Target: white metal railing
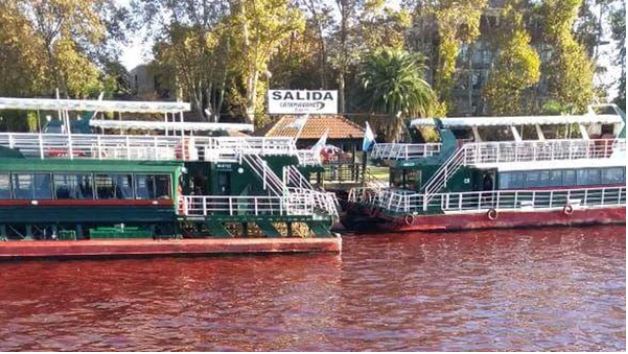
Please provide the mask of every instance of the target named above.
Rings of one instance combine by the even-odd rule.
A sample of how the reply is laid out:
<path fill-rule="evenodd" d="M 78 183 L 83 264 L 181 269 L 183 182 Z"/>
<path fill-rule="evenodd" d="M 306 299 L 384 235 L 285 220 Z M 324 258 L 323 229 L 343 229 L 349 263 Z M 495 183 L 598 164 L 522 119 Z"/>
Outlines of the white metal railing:
<path fill-rule="evenodd" d="M 427 208 L 433 195 L 445 187 L 448 180 L 461 166 L 496 163 L 530 162 L 543 161 L 614 158 L 625 159 L 625 152 L 626 148 L 625 139 L 599 139 L 595 140 L 577 139 L 556 139 L 558 140 L 528 141 L 522 141 L 467 143 L 461 146 L 448 160 L 443 163 L 422 188 L 425 195 L 423 208 Z"/>
<path fill-rule="evenodd" d="M 320 150 L 305 149 L 303 150 L 297 150 L 297 156 L 299 160 L 299 165 L 310 166 L 322 165 L 320 154 Z"/>
<path fill-rule="evenodd" d="M 215 161 L 236 160 L 235 152 L 237 148 L 241 153 L 252 153 L 265 156 L 270 155 L 292 155 L 297 156 L 299 153 L 293 139 L 289 137 L 220 137 L 170 136 L 107 135 L 89 134 L 72 134 L 0 133 L 0 146 L 17 149 L 27 157 L 52 158 L 66 158 L 70 159 L 85 158 L 104 160 L 109 159 L 136 160 L 188 160 Z"/>
<path fill-rule="evenodd" d="M 241 216 L 310 216 L 323 213 L 335 217 L 338 215 L 335 205 L 330 209 L 321 210 L 318 206 L 316 199 L 325 193 L 315 193 L 293 190 L 283 196 L 181 196 L 180 202 L 181 208 L 179 214 L 187 216 L 204 216 L 218 215 Z"/>
<path fill-rule="evenodd" d="M 586 188 L 539 190 L 505 190 L 433 194 L 429 200 L 427 209 L 424 208 L 426 194 L 409 191 L 389 189 L 385 190 L 371 190 L 367 188 L 355 189 L 350 192 L 349 201 L 372 205 L 396 213 L 423 213 L 427 210 L 437 209 L 444 211 L 466 211 L 494 209 L 498 210 L 509 209 L 543 209 L 562 208 L 568 204 L 575 208 L 582 207 L 618 206 L 626 205 L 626 187 L 606 187 L 602 188 Z"/>
<path fill-rule="evenodd" d="M 470 165 L 488 163 L 499 163 L 560 160 L 591 159 L 625 157 L 626 139 L 597 139 L 593 140 L 577 139 L 559 139 L 561 140 L 492 142 L 470 143 L 463 145 L 464 155 L 464 165 Z"/>
<path fill-rule="evenodd" d="M 314 215 L 314 209 L 311 196 L 307 195 L 288 195 L 286 196 L 181 196 L 183 209 L 180 213 L 186 216 L 200 216 L 223 215 L 235 216 L 242 215 L 266 216 L 287 215 Z"/>
<path fill-rule="evenodd" d="M 371 158 L 374 159 L 397 160 L 417 159 L 432 156 L 440 153 L 441 143 L 405 144 L 407 143 L 378 143 L 380 144 L 375 144 L 371 152 Z"/>

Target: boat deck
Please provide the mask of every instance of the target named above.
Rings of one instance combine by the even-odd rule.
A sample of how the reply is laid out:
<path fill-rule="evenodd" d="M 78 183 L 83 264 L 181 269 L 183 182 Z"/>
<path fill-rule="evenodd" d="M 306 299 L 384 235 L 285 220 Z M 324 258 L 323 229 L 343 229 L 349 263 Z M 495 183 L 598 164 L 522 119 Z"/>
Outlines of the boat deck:
<path fill-rule="evenodd" d="M 145 239 L 123 240 L 91 240 L 69 241 L 14 241 L 0 242 L 0 260 L 7 260 L 37 258 L 69 258 L 102 257 L 149 256 L 182 255 L 213 255 L 236 254 L 264 254 L 287 253 L 341 252 L 342 239 L 338 237 L 330 237 L 328 238 L 232 238 L 210 239 L 175 239 L 161 240 Z"/>

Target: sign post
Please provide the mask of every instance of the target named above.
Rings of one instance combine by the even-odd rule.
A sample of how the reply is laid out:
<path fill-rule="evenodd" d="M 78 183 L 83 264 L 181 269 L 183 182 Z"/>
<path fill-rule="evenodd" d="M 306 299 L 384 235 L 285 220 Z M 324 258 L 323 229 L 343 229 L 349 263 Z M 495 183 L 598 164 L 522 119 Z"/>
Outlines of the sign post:
<path fill-rule="evenodd" d="M 268 114 L 338 114 L 338 96 L 336 90 L 268 90 Z"/>

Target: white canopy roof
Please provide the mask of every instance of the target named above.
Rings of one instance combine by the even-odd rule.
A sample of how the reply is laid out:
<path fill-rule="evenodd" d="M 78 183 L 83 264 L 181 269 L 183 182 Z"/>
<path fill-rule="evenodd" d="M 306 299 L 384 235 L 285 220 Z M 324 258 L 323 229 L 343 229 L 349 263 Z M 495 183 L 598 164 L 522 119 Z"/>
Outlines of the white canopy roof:
<path fill-rule="evenodd" d="M 589 114 L 583 115 L 565 115 L 543 116 L 515 116 L 493 117 L 454 117 L 442 119 L 443 125 L 450 128 L 493 126 L 541 125 L 554 124 L 590 124 L 594 123 L 603 124 L 611 124 L 624 123 L 620 115 L 604 114 L 599 115 Z M 431 119 L 415 119 L 410 122 L 411 126 L 433 126 L 435 122 Z"/>
<path fill-rule="evenodd" d="M 175 122 L 153 121 L 139 121 L 117 120 L 108 120 L 92 119 L 90 122 L 90 126 L 108 129 L 133 129 L 146 130 L 195 131 L 214 131 L 219 130 L 242 131 L 247 131 L 252 132 L 254 129 L 253 124 L 227 123 L 192 122 Z"/>
<path fill-rule="evenodd" d="M 184 102 L 148 101 L 126 101 L 86 100 L 64 99 L 30 98 L 12 98 L 0 97 L 0 109 L 35 110 L 58 110 L 81 111 L 112 112 L 145 113 L 176 113 L 184 111 L 189 111 L 191 108 L 190 103 Z"/>

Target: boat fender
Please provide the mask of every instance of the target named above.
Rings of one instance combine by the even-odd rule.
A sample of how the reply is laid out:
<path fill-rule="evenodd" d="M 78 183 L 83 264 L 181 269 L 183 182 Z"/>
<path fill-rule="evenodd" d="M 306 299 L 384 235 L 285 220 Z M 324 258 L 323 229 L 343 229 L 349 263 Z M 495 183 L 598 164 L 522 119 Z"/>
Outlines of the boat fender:
<path fill-rule="evenodd" d="M 413 215 L 406 215 L 404 218 L 404 220 L 405 224 L 409 226 L 413 224 L 415 220 L 415 216 Z"/>
<path fill-rule="evenodd" d="M 496 220 L 498 217 L 498 212 L 496 211 L 497 210 L 492 208 L 488 210 L 487 215 L 488 219 L 491 220 Z"/>
<path fill-rule="evenodd" d="M 573 206 L 569 204 L 566 204 L 563 209 L 563 213 L 566 215 L 570 215 L 573 214 L 574 210 Z"/>

